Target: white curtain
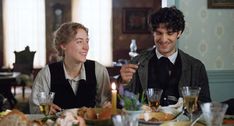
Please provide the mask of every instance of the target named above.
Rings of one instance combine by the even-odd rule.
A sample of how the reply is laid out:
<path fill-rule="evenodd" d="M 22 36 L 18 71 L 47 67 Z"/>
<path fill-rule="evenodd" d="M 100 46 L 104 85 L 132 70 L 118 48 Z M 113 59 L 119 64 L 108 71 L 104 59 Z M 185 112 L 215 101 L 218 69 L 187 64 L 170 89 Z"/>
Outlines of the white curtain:
<path fill-rule="evenodd" d="M 35 57 L 34 60 L 34 67 L 43 67 L 45 64 L 45 59 L 46 61 L 45 54 L 46 47 L 45 44 L 46 39 L 45 36 L 45 1 L 43 0 L 3 0 L 3 18 L 4 40 L 4 65 L 7 66 L 11 66 L 12 68 L 12 63 L 16 62 L 15 61 L 14 51 L 19 51 L 24 50 L 25 46 L 29 46 L 31 51 L 36 51 Z"/>
<path fill-rule="evenodd" d="M 72 21 L 75 21 L 80 23 L 86 26 L 89 30 L 89 38 L 90 40 L 89 45 L 90 47 L 88 55 L 88 59 L 96 60 L 97 61 L 106 66 L 111 66 L 112 64 L 112 0 L 72 0 Z"/>

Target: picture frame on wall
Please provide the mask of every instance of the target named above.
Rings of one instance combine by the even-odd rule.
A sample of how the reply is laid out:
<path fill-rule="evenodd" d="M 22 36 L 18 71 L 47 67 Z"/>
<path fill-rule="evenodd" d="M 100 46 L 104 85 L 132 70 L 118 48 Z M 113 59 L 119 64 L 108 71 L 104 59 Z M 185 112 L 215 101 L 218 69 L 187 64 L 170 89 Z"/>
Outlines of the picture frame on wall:
<path fill-rule="evenodd" d="M 152 9 L 150 8 L 123 8 L 122 13 L 123 17 L 122 20 L 122 29 L 123 33 L 135 34 L 140 33 L 150 33 L 150 31 L 148 25 L 148 17 Z"/>
<path fill-rule="evenodd" d="M 230 8 L 234 9 L 234 0 L 208 0 L 208 8 L 213 9 L 219 9 L 217 8 L 224 9 L 232 9 Z"/>

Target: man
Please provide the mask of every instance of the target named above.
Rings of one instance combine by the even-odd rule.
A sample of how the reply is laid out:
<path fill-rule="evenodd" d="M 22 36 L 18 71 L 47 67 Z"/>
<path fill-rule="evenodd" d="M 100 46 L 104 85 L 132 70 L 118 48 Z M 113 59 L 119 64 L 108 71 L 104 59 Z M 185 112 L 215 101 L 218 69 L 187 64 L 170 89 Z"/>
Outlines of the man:
<path fill-rule="evenodd" d="M 196 59 L 177 48 L 177 40 L 182 34 L 184 30 L 185 26 L 185 22 L 183 13 L 179 10 L 174 7 L 168 8 L 163 8 L 158 11 L 154 13 L 150 16 L 150 24 L 154 37 L 155 47 L 151 49 L 144 52 L 133 59 L 130 64 L 123 65 L 120 71 L 121 77 L 122 82 L 127 83 L 129 88 L 136 93 L 140 93 L 144 90 L 148 88 L 159 88 L 163 89 L 163 93 L 161 99 L 161 105 L 165 105 L 174 104 L 177 102 L 178 98 L 182 96 L 180 89 L 183 86 L 190 86 L 201 87 L 201 89 L 198 100 L 201 102 L 210 102 L 211 100 L 210 95 L 207 75 L 206 70 L 204 64 L 200 60 Z"/>

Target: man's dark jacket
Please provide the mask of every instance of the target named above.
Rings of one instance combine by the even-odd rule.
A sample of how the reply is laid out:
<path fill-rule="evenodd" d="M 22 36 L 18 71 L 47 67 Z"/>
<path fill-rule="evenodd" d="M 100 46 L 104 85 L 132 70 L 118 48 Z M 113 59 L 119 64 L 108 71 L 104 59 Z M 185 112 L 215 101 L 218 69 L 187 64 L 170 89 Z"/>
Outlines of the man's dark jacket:
<path fill-rule="evenodd" d="M 180 56 L 181 60 L 181 66 L 182 66 L 181 70 L 181 74 L 178 85 L 178 91 L 181 98 L 182 96 L 181 92 L 179 89 L 183 86 L 197 86 L 201 87 L 201 89 L 198 100 L 201 102 L 209 102 L 211 101 L 209 88 L 208 79 L 205 67 L 203 63 L 200 60 L 196 59 L 189 55 L 183 52 L 182 50 L 178 49 L 178 56 Z M 135 75 L 134 73 L 133 79 L 129 82 L 129 87 L 133 92 L 138 93 L 139 90 L 143 90 L 147 89 L 148 75 L 148 69 L 149 61 L 155 54 L 155 48 L 152 48 L 142 53 L 130 61 L 134 64 L 139 64 L 139 65 Z M 136 84 L 136 81 L 139 81 L 140 85 L 140 86 Z"/>

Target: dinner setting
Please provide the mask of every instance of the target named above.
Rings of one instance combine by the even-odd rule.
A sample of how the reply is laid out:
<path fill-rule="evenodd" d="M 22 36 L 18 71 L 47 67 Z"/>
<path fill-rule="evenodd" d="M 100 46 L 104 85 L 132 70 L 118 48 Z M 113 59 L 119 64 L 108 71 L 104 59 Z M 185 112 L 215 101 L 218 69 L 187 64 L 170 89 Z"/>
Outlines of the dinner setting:
<path fill-rule="evenodd" d="M 234 3 L 229 0 L 216 1 L 212 0 L 149 0 L 145 1 L 139 0 L 41 0 L 0 0 L 0 126 L 234 126 L 234 40 L 232 36 L 233 31 L 234 12 L 233 14 Z"/>
<path fill-rule="evenodd" d="M 195 112 L 198 114 L 193 116 L 190 115 L 198 109 L 197 96 L 200 89 L 198 88 L 192 88 L 187 86 L 180 89 L 187 95 L 191 96 L 196 95 L 194 100 L 179 98 L 178 102 L 174 105 L 164 106 L 158 105 L 157 110 L 154 106 L 161 103 L 152 102 L 144 103 L 145 98 L 141 98 L 141 101 L 139 101 L 139 95 L 135 95 L 134 93 L 127 91 L 124 92 L 123 96 L 119 96 L 120 100 L 120 104 L 124 105 L 122 109 L 114 108 L 90 108 L 86 107 L 61 110 L 61 111 L 54 114 L 49 113 L 51 104 L 53 100 L 55 94 L 51 91 L 48 95 L 44 92 L 39 92 L 38 96 L 39 104 L 39 108 L 42 114 L 24 114 L 18 110 L 7 110 L 3 113 L 2 111 L 0 117 L 0 125 L 8 124 L 11 125 L 12 119 L 16 118 L 18 122 L 14 124 L 21 125 L 46 126 L 79 126 L 80 121 L 77 121 L 77 116 L 81 117 L 86 121 L 84 125 L 93 126 L 154 126 L 156 125 L 165 126 L 220 126 L 223 124 L 225 117 L 225 113 L 227 109 L 228 105 L 226 104 L 216 102 L 206 103 L 200 104 L 202 112 Z M 151 93 L 156 93 L 153 97 L 157 100 L 159 99 L 162 92 L 162 90 L 149 88 L 146 92 Z M 148 93 L 147 97 L 149 102 L 151 98 L 148 95 L 153 95 Z M 117 96 L 112 93 L 112 98 Z M 112 103 L 117 103 L 117 101 L 112 101 Z M 156 92 L 161 91 L 158 93 Z"/>

